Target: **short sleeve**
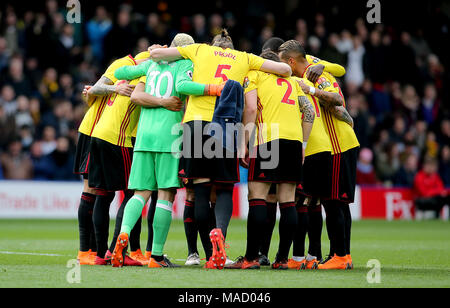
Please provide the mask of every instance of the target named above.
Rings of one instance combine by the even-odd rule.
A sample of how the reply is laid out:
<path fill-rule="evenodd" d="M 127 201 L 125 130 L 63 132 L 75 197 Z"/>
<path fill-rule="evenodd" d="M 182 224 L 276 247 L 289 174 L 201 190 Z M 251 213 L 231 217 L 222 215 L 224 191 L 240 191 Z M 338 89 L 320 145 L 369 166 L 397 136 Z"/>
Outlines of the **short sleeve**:
<path fill-rule="evenodd" d="M 145 84 L 147 79 L 147 77 L 145 74 L 143 77 L 142 75 L 139 79 L 139 82 L 141 82 Z"/>
<path fill-rule="evenodd" d="M 115 71 L 119 68 L 123 66 L 132 65 L 136 64 L 135 63 L 134 59 L 128 56 L 115 60 L 113 63 L 111 63 L 105 72 L 102 76 L 106 77 L 114 83 L 118 80 L 114 75 Z"/>
<path fill-rule="evenodd" d="M 247 77 L 245 77 L 244 82 L 244 92 L 247 93 L 253 90 L 258 88 L 257 84 L 258 82 L 258 71 L 257 71 L 254 70 L 249 72 Z"/>
<path fill-rule="evenodd" d="M 260 69 L 265 61 L 263 58 L 250 53 L 248 53 L 249 65 L 250 70 L 260 70 Z"/>
<path fill-rule="evenodd" d="M 177 49 L 180 53 L 183 58 L 192 60 L 195 59 L 196 56 L 199 48 L 202 44 L 191 44 L 191 45 L 179 47 L 177 47 Z"/>

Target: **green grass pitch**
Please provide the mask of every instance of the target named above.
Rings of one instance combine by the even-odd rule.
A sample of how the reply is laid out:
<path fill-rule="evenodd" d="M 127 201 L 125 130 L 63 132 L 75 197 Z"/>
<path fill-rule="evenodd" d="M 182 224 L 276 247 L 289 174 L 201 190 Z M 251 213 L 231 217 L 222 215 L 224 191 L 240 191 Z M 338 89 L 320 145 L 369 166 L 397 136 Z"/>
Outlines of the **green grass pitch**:
<path fill-rule="evenodd" d="M 353 222 L 352 254 L 355 269 L 348 271 L 276 271 L 265 268 L 257 271 L 205 270 L 199 267 L 174 269 L 124 268 L 113 268 L 109 266 L 81 266 L 81 282 L 77 284 L 68 283 L 66 277 L 69 270 L 67 264 L 70 259 L 76 258 L 78 243 L 77 221 L 73 220 L 0 220 L 0 287 L 125 287 L 218 288 L 311 287 L 450 287 L 450 223 L 442 221 L 395 221 L 391 222 L 370 220 Z M 186 243 L 182 221 L 177 220 L 173 223 L 166 246 L 166 252 L 175 263 L 184 264 L 182 260 L 186 258 Z M 227 253 L 234 259 L 245 252 L 246 222 L 239 220 L 231 220 L 228 242 L 230 246 Z M 381 265 L 381 283 L 367 283 L 367 262 L 371 259 L 378 259 Z M 275 232 L 269 258 L 274 258 L 278 241 L 277 230 Z M 141 247 L 145 247 L 147 230 L 146 223 L 143 223 Z M 328 242 L 326 232 L 324 227 L 323 242 L 324 255 L 328 250 Z M 110 226 L 112 233 L 114 220 Z"/>

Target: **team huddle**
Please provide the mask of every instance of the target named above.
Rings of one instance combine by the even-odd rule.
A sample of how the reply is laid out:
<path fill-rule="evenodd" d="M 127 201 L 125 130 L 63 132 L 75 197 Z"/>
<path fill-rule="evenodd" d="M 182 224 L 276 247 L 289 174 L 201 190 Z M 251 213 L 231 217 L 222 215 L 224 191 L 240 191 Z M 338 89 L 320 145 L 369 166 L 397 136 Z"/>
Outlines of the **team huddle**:
<path fill-rule="evenodd" d="M 79 263 L 88 265 L 145 266 L 152 268 L 180 267 L 167 259 L 164 250 L 172 219 L 172 208 L 178 188 L 186 188 L 184 223 L 188 252 L 186 266 L 201 264 L 196 241 L 199 235 L 205 253 L 207 269 L 258 269 L 262 266 L 270 266 L 274 269 L 352 269 L 353 265 L 350 253 L 351 217 L 349 205 L 354 199 L 357 155 L 359 144 L 353 129 L 353 121 L 346 110 L 344 98 L 335 78 L 345 74 L 344 67 L 307 55 L 298 41 L 272 38 L 265 43 L 259 56 L 235 50 L 230 35 L 224 30 L 209 44 L 198 44 L 187 34 L 177 34 L 169 47 L 156 44 L 134 57 L 128 55 L 113 62 L 94 86 L 85 86 L 83 97 L 89 108 L 80 126 L 74 171 L 84 177 L 84 187 L 78 212 L 80 247 L 78 255 Z M 233 262 L 227 257 L 225 240 L 233 208 L 233 187 L 241 180 L 239 166 L 248 168 L 248 195 L 247 242 L 245 254 Z M 118 210 L 113 239 L 108 247 L 110 205 L 117 191 L 124 191 L 123 200 Z M 278 252 L 273 263 L 269 262 L 268 255 L 278 207 L 280 211 Z M 148 226 L 147 246 L 143 254 L 140 245 L 142 211 L 150 200 L 147 216 Z M 330 244 L 328 257 L 322 257 L 321 239 L 323 223 L 322 205 L 326 214 L 326 226 Z M 309 239 L 309 247 L 305 255 L 306 234 Z M 293 257 L 288 258 L 293 245 Z"/>

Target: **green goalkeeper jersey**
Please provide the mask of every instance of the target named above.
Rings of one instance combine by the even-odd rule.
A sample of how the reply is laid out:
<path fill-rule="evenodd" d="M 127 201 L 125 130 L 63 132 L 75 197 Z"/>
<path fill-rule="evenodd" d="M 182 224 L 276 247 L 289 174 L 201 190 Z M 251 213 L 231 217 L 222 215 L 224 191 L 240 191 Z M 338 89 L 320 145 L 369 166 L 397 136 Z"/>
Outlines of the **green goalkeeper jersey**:
<path fill-rule="evenodd" d="M 115 71 L 115 77 L 122 80 L 129 80 L 144 76 L 141 80 L 146 83 L 145 92 L 156 97 L 163 98 L 167 98 L 171 96 L 178 96 L 184 103 L 188 95 L 204 95 L 205 85 L 193 82 L 192 80 L 193 70 L 193 63 L 189 60 L 180 60 L 172 62 L 168 62 L 162 61 L 158 63 L 148 60 L 136 66 L 125 66 L 120 68 Z M 181 134 L 182 136 L 181 124 L 183 116 L 183 110 L 176 112 L 168 110 L 162 107 L 152 108 L 142 107 L 138 127 L 134 151 L 169 152 L 178 152 L 180 149 Z"/>

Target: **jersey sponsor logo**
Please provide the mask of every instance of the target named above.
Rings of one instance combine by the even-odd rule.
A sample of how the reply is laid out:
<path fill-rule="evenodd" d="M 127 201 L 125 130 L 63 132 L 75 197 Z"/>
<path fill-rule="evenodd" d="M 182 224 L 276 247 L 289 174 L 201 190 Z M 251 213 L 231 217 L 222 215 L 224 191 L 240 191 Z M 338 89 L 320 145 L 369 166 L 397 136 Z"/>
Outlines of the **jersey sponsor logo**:
<path fill-rule="evenodd" d="M 323 89 L 328 87 L 331 86 L 330 80 L 329 82 L 326 78 L 322 77 L 320 77 L 317 82 L 318 83 L 318 87 L 320 90 L 324 90 Z"/>
<path fill-rule="evenodd" d="M 214 55 L 217 56 L 228 58 L 230 58 L 234 60 L 236 60 L 236 56 L 234 54 L 227 52 L 218 51 L 214 51 Z"/>

